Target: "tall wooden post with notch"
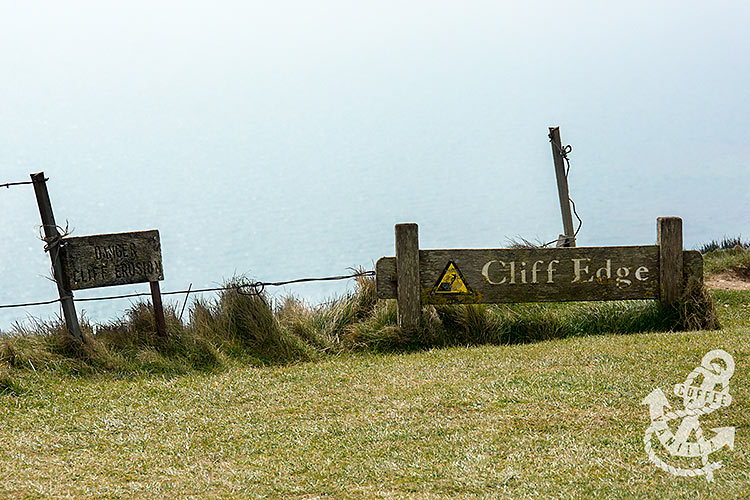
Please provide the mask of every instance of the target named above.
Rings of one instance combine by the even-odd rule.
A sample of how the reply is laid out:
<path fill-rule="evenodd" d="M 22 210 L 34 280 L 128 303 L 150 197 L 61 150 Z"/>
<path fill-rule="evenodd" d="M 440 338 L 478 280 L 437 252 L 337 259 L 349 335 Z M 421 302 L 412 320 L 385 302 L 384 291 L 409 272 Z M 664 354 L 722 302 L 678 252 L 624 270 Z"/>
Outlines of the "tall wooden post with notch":
<path fill-rule="evenodd" d="M 73 299 L 73 293 L 65 285 L 66 281 L 60 255 L 60 242 L 62 236 L 57 229 L 46 184 L 46 179 L 43 172 L 31 174 L 32 181 L 39 209 L 46 242 L 52 265 L 54 279 L 57 285 L 60 300 L 67 329 L 71 337 L 78 341 L 83 341 L 83 336 L 78 321 Z"/>
<path fill-rule="evenodd" d="M 559 127 L 549 127 L 549 135 L 552 151 L 561 211 L 563 224 L 564 232 L 558 239 L 558 247 L 576 247 L 574 228 L 570 204 L 569 191 L 565 165 Z"/>
<path fill-rule="evenodd" d="M 419 323 L 421 312 L 421 303 L 419 277 L 419 256 L 418 225 L 414 223 L 396 224 L 395 230 L 396 275 L 397 283 L 398 325 L 407 331 L 416 329 Z"/>

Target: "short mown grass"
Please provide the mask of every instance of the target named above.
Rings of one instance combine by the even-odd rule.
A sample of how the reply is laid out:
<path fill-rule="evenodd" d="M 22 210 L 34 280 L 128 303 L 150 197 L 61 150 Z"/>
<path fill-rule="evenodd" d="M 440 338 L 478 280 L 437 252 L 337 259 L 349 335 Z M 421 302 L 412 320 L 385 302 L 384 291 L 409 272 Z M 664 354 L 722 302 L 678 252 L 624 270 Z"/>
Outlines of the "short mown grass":
<path fill-rule="evenodd" d="M 636 301 L 424 307 L 421 327 L 408 333 L 397 326 L 395 301 L 376 301 L 373 279 L 362 277 L 355 291 L 319 306 L 309 306 L 291 296 L 275 302 L 265 295 L 246 295 L 231 286 L 215 299 L 193 302 L 187 323 L 180 322 L 174 305 L 166 308 L 168 336 L 158 336 L 149 303 L 135 303 L 119 321 L 97 325 L 82 319 L 85 343 L 70 341 L 60 320 L 19 326 L 0 339 L 0 498 L 422 498 L 740 498 L 750 495 L 748 386 L 739 382 L 731 394 L 737 403 L 720 416 L 738 429 L 736 450 L 720 454 L 725 465 L 712 486 L 701 478 L 675 480 L 647 463 L 641 442 L 649 417 L 640 400 L 657 386 L 668 392 L 670 385 L 683 380 L 708 349 L 725 348 L 736 358 L 738 382 L 749 375 L 750 292 L 708 291 L 692 281 L 677 308 L 662 308 L 654 301 Z"/>
<path fill-rule="evenodd" d="M 397 499 L 666 498 L 748 498 L 750 494 L 750 386 L 744 382 L 750 377 L 750 293 L 724 291 L 713 294 L 724 329 L 717 331 L 654 332 L 623 335 L 583 334 L 530 343 L 388 351 L 344 350 L 315 360 L 268 364 L 244 362 L 253 353 L 217 348 L 223 369 L 128 373 L 97 370 L 82 376 L 51 369 L 16 369 L 19 385 L 0 394 L 0 498 L 144 498 Z M 681 404 L 669 393 L 673 384 L 683 381 L 708 350 L 723 348 L 735 358 L 736 370 L 729 389 L 735 403 L 700 420 L 705 430 L 729 425 L 737 427 L 734 451 L 724 449 L 710 457 L 723 463 L 711 484 L 703 478 L 675 478 L 649 464 L 641 442 L 650 419 L 641 399 L 658 386 L 677 409 Z M 299 337 L 318 336 L 318 353 L 327 350 L 340 326 L 335 319 L 350 313 L 329 311 L 325 318 L 302 320 Z M 450 320 L 482 327 L 492 316 L 473 311 Z M 144 337 L 156 356 L 168 356 L 169 346 Z M 587 307 L 580 303 L 565 313 L 574 316 Z M 454 344 L 478 344 L 467 336 Z M 632 304 L 616 305 L 627 313 Z M 504 314 L 530 314 L 524 310 Z M 534 315 L 537 305 L 527 305 Z"/>

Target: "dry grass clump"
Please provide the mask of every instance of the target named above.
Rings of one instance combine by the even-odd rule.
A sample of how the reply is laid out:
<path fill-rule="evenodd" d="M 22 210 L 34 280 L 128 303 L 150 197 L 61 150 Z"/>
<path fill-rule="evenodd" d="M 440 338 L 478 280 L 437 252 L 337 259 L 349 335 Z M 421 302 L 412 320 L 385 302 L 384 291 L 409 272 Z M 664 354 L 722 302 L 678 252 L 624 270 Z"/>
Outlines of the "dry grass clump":
<path fill-rule="evenodd" d="M 481 305 L 424 307 L 419 328 L 408 333 L 397 326 L 397 308 L 394 300 L 377 300 L 373 277 L 359 276 L 354 291 L 313 308 L 291 295 L 273 303 L 265 294 L 243 293 L 242 278 L 231 279 L 216 299 L 193 301 L 187 324 L 180 321 L 174 305 L 165 305 L 167 336 L 162 338 L 156 331 L 153 311 L 150 302 L 139 302 L 132 305 L 121 319 L 107 324 L 93 326 L 83 317 L 84 343 L 70 339 L 62 321 L 36 322 L 27 327 L 16 325 L 10 335 L 0 338 L 0 379 L 0 390 L 16 390 L 4 373 L 12 374 L 13 370 L 53 370 L 76 374 L 85 374 L 106 371 L 126 373 L 180 373 L 191 369 L 208 370 L 224 366 L 226 359 L 237 359 L 256 364 L 287 363 L 350 351 L 389 351 L 465 345 L 526 343 L 566 337 L 608 333 L 632 333 L 648 331 L 710 329 L 719 327 L 712 298 L 698 280 L 691 279 L 678 307 L 662 308 L 654 301 Z"/>
<path fill-rule="evenodd" d="M 682 296 L 677 306 L 677 322 L 678 329 L 687 330 L 714 330 L 720 328 L 715 302 L 702 282 L 695 277 L 691 277 L 687 282 Z"/>
<path fill-rule="evenodd" d="M 742 280 L 750 281 L 750 248 L 738 246 L 731 248 L 719 248 L 704 255 L 704 269 L 707 276 L 725 273 Z"/>
<path fill-rule="evenodd" d="M 248 294 L 241 292 L 237 286 L 241 284 L 239 280 L 233 280 L 226 284 L 228 288 L 220 293 L 216 301 L 197 301 L 191 309 L 191 319 L 187 329 L 193 336 L 205 339 L 230 356 L 251 358 L 257 362 L 286 362 L 299 359 L 308 359 L 311 355 L 310 349 L 304 343 L 282 331 L 279 320 L 267 298 L 262 294 Z"/>
<path fill-rule="evenodd" d="M 716 329 L 719 325 L 712 297 L 699 280 L 691 278 L 681 301 L 674 307 L 664 308 L 654 301 L 579 302 L 573 303 L 535 303 L 484 305 L 428 306 L 423 308 L 421 323 L 416 332 L 406 332 L 397 326 L 397 308 L 394 300 L 379 302 L 369 317 L 349 327 L 346 343 L 350 348 L 376 350 L 407 349 L 490 344 L 512 344 L 534 342 L 574 336 L 613 333 L 623 334 L 653 331 Z"/>
<path fill-rule="evenodd" d="M 220 365 L 219 353 L 212 343 L 198 335 L 194 335 L 178 318 L 175 305 L 166 305 L 164 309 L 167 336 L 163 337 L 157 332 L 155 317 L 151 304 L 147 302 L 137 302 L 130 307 L 123 318 L 97 328 L 94 340 L 106 348 L 112 357 L 116 359 L 117 369 L 127 371 L 166 372 L 182 372 L 188 367 L 199 369 L 209 369 Z"/>
<path fill-rule="evenodd" d="M 34 320 L 28 325 L 15 324 L 0 340 L 0 361 L 13 368 L 37 370 L 51 370 L 75 373 L 87 373 L 99 369 L 110 369 L 114 366 L 107 350 L 93 337 L 93 326 L 83 315 L 79 320 L 84 342 L 75 341 L 68 333 L 64 321 L 58 318 L 48 321 Z"/>
<path fill-rule="evenodd" d="M 729 237 L 725 236 L 720 240 L 712 240 L 705 244 L 701 245 L 699 249 L 700 253 L 705 255 L 720 250 L 746 250 L 750 249 L 750 241 L 744 241 L 741 236 Z"/>

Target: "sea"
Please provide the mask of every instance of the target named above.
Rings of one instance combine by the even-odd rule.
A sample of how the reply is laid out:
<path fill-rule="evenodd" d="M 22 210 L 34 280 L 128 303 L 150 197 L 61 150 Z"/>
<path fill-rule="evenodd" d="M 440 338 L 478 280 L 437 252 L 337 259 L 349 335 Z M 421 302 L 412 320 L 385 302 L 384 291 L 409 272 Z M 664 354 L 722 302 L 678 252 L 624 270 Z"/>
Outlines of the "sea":
<path fill-rule="evenodd" d="M 164 269 L 163 291 L 217 287 L 234 278 L 270 282 L 345 275 L 356 269 L 372 270 L 378 258 L 394 255 L 394 224 L 417 222 L 421 248 L 499 248 L 519 239 L 548 242 L 563 232 L 548 128 L 559 125 L 563 143 L 571 145 L 568 187 L 581 221 L 578 246 L 654 244 L 657 216 L 683 217 L 685 249 L 727 236 L 750 236 L 747 119 L 750 114 L 750 76 L 744 57 L 750 48 L 742 17 L 706 7 L 671 10 L 652 6 L 608 13 L 605 6 L 558 13 L 477 3 L 459 12 L 443 3 L 428 10 L 406 5 L 399 18 L 378 10 L 365 13 L 341 5 L 335 16 L 308 8 L 309 22 L 274 10 L 241 16 L 227 6 L 179 11 L 135 6 L 121 17 L 108 11 L 90 11 L 82 20 L 67 8 L 41 13 L 20 6 L 3 33 L 0 126 L 0 184 L 29 180 L 30 173 L 44 172 L 57 224 L 74 236 L 159 229 Z M 57 292 L 40 234 L 40 217 L 31 185 L 0 187 L 0 306 L 55 299 Z M 354 290 L 352 279 L 266 288 L 275 301 L 293 294 L 313 307 Z M 58 304 L 0 309 L 0 331 L 60 315 Z M 79 314 L 97 323 L 121 318 L 135 298 L 78 303 Z M 149 291 L 147 283 L 77 291 L 76 299 Z M 171 295 L 165 300 L 181 306 L 185 295 Z M 747 15 L 739 2 L 731 8 Z"/>

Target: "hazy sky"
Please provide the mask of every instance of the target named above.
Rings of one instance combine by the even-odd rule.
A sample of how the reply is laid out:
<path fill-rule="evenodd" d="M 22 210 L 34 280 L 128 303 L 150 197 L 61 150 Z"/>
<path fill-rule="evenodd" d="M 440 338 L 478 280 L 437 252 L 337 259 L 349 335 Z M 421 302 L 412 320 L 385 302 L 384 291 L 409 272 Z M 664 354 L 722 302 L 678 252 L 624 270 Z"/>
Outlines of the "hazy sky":
<path fill-rule="evenodd" d="M 173 288 L 250 270 L 268 281 L 302 274 L 334 274 L 392 252 L 394 222 L 418 222 L 425 247 L 497 246 L 507 237 L 555 238 L 561 229 L 546 127 L 560 125 L 564 142 L 573 144 L 571 190 L 585 221 L 581 244 L 640 244 L 654 241 L 656 216 L 682 215 L 687 248 L 726 235 L 750 234 L 750 199 L 747 188 L 749 94 L 750 2 L 499 2 L 400 2 L 160 2 L 0 1 L 0 183 L 27 179 L 30 172 L 47 172 L 57 219 L 70 220 L 78 235 L 159 227 L 162 233 L 166 272 Z M 0 219 L 8 236 L 2 245 L 4 281 L 35 280 L 47 270 L 36 237 L 38 214 L 29 193 L 18 189 L 0 191 Z M 31 289 L 32 298 L 47 298 L 43 288 Z"/>
<path fill-rule="evenodd" d="M 528 162 L 550 160 L 538 141 L 548 125 L 562 125 L 564 141 L 574 143 L 578 186 L 598 181 L 613 201 L 626 197 L 629 203 L 652 203 L 655 192 L 682 180 L 678 188 L 737 178 L 737 162 L 747 159 L 748 71 L 748 2 L 401 2 L 2 2 L 0 9 L 0 96 L 0 167 L 5 177 L 15 179 L 37 170 L 52 170 L 59 179 L 68 168 L 77 184 L 100 190 L 116 181 L 121 188 L 156 193 L 156 183 L 171 175 L 187 175 L 204 184 L 222 175 L 283 179 L 294 195 L 315 177 L 326 187 L 346 177 L 377 190 L 380 180 L 402 172 L 423 180 L 432 166 L 445 161 L 476 178 L 502 172 L 494 182 L 516 188 L 551 178 L 526 168 Z M 200 193 L 185 182 L 185 194 L 194 197 Z M 578 197 L 597 196 L 579 190 Z"/>

